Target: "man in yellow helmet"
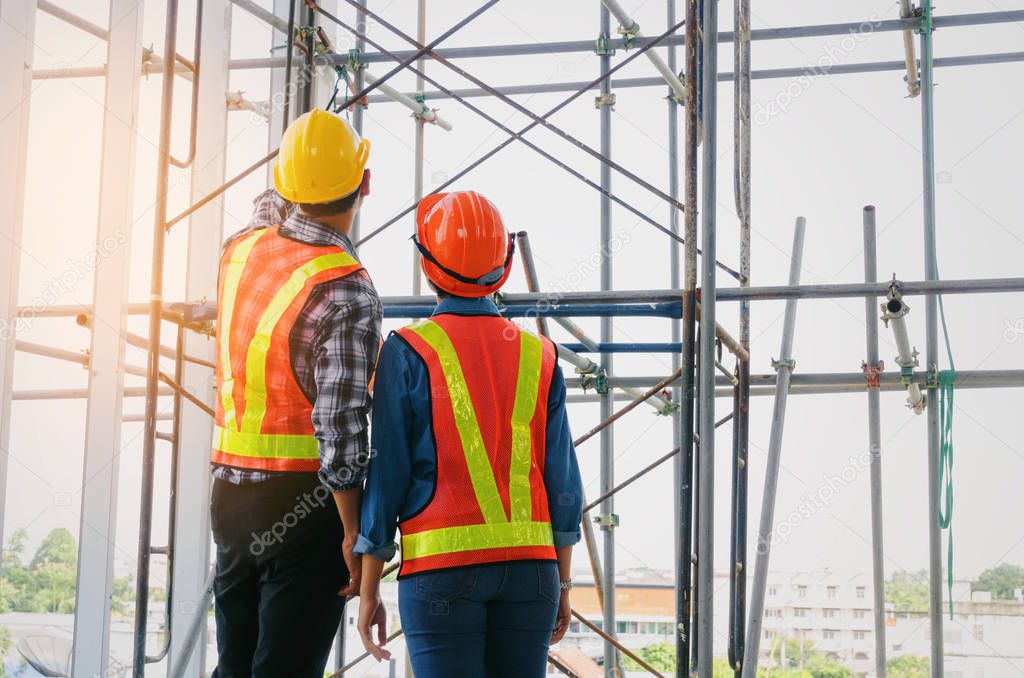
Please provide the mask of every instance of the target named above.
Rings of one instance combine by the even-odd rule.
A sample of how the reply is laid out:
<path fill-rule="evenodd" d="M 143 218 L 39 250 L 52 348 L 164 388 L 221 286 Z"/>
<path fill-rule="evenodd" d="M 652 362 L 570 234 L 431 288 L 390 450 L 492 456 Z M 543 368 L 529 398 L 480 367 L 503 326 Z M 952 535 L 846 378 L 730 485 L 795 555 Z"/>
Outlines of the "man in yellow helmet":
<path fill-rule="evenodd" d="M 284 133 L 274 172 L 276 192 L 293 207 L 285 211 L 276 196 L 267 193 L 260 197 L 252 225 L 228 240 L 221 258 L 218 293 L 217 413 L 211 456 L 214 480 L 210 515 L 217 549 L 215 586 L 218 652 L 217 678 L 294 676 L 321 678 L 347 595 L 358 593 L 360 561 L 351 554 L 358 532 L 362 483 L 369 458 L 367 419 L 370 403 L 369 386 L 379 348 L 382 308 L 374 285 L 358 260 L 347 234 L 369 188 L 368 145 L 341 117 L 315 109 L 297 119 Z"/>

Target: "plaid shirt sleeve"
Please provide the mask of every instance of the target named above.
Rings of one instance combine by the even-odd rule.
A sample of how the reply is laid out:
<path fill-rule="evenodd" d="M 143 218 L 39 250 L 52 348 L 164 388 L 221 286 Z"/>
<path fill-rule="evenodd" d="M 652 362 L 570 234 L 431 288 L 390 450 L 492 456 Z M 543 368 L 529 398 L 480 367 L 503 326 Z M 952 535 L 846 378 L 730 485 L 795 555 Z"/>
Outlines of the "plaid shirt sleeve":
<path fill-rule="evenodd" d="M 321 285 L 307 317 L 315 319 L 310 354 L 313 388 L 315 395 L 312 417 L 321 463 L 319 477 L 322 484 L 333 492 L 348 490 L 362 483 L 366 475 L 370 457 L 368 440 L 368 418 L 371 402 L 369 387 L 379 351 L 382 313 L 382 305 L 372 282 L 361 275 L 356 275 Z"/>

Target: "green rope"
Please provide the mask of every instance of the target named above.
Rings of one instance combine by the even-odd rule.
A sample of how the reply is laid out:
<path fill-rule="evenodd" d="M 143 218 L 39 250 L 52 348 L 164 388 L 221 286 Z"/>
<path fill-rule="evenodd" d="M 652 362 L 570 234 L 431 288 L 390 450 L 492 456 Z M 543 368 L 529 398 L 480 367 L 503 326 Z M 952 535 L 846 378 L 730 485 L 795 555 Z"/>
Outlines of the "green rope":
<path fill-rule="evenodd" d="M 944 309 L 943 299 L 940 294 L 938 300 L 942 330 L 950 369 L 939 371 L 940 406 L 939 413 L 940 439 L 938 520 L 941 528 L 947 530 L 947 578 L 948 600 L 950 619 L 954 619 L 953 606 L 953 531 L 952 527 L 953 505 L 953 455 L 954 449 L 952 433 L 953 424 L 954 392 L 956 374 Z"/>

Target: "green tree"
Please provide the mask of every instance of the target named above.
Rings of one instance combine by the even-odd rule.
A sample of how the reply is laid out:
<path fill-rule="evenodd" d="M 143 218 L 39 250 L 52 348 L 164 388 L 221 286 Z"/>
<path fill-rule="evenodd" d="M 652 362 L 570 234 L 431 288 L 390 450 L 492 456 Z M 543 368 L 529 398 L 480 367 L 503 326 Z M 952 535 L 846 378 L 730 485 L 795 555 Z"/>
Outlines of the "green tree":
<path fill-rule="evenodd" d="M 890 581 L 886 582 L 885 589 L 885 601 L 894 605 L 894 609 L 898 612 L 906 612 L 923 611 L 928 609 L 929 589 L 928 574 L 924 569 L 914 573 L 903 571 L 895 572 Z"/>
<path fill-rule="evenodd" d="M 853 678 L 853 673 L 851 669 L 841 664 L 837 660 L 818 654 L 805 661 L 805 668 L 813 678 Z"/>
<path fill-rule="evenodd" d="M 55 612 L 68 613 L 74 610 L 77 558 L 77 547 L 71 534 L 65 528 L 57 528 L 49 533 L 35 553 L 28 566 L 24 565 L 24 551 L 27 535 L 24 530 L 17 530 L 10 538 L 5 552 L 0 591 L 0 610 L 27 612 Z"/>
<path fill-rule="evenodd" d="M 1014 589 L 1024 589 L 1024 567 L 1006 563 L 984 571 L 972 585 L 972 591 L 990 591 L 994 599 L 1014 599 Z"/>
<path fill-rule="evenodd" d="M 676 666 L 675 655 L 675 646 L 667 642 L 652 643 L 638 650 L 632 650 L 637 656 L 657 670 L 663 672 L 674 671 Z M 624 667 L 625 671 L 640 671 L 644 670 L 639 664 L 627 656 L 623 656 Z"/>
<path fill-rule="evenodd" d="M 920 657 L 909 655 L 904 655 L 891 658 L 886 662 L 887 675 L 891 678 L 927 678 L 929 675 L 929 659 L 925 657 Z"/>

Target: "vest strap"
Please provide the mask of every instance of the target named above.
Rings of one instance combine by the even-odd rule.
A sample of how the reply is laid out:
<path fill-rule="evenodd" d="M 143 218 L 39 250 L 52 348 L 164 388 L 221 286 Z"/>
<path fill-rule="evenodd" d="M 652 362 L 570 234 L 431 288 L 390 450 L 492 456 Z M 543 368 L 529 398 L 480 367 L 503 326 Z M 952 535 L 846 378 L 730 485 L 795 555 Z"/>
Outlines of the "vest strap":
<path fill-rule="evenodd" d="M 409 560 L 443 554 L 485 549 L 532 546 L 542 547 L 554 545 L 551 525 L 547 522 L 508 522 L 446 527 L 402 536 L 402 559 Z"/>

